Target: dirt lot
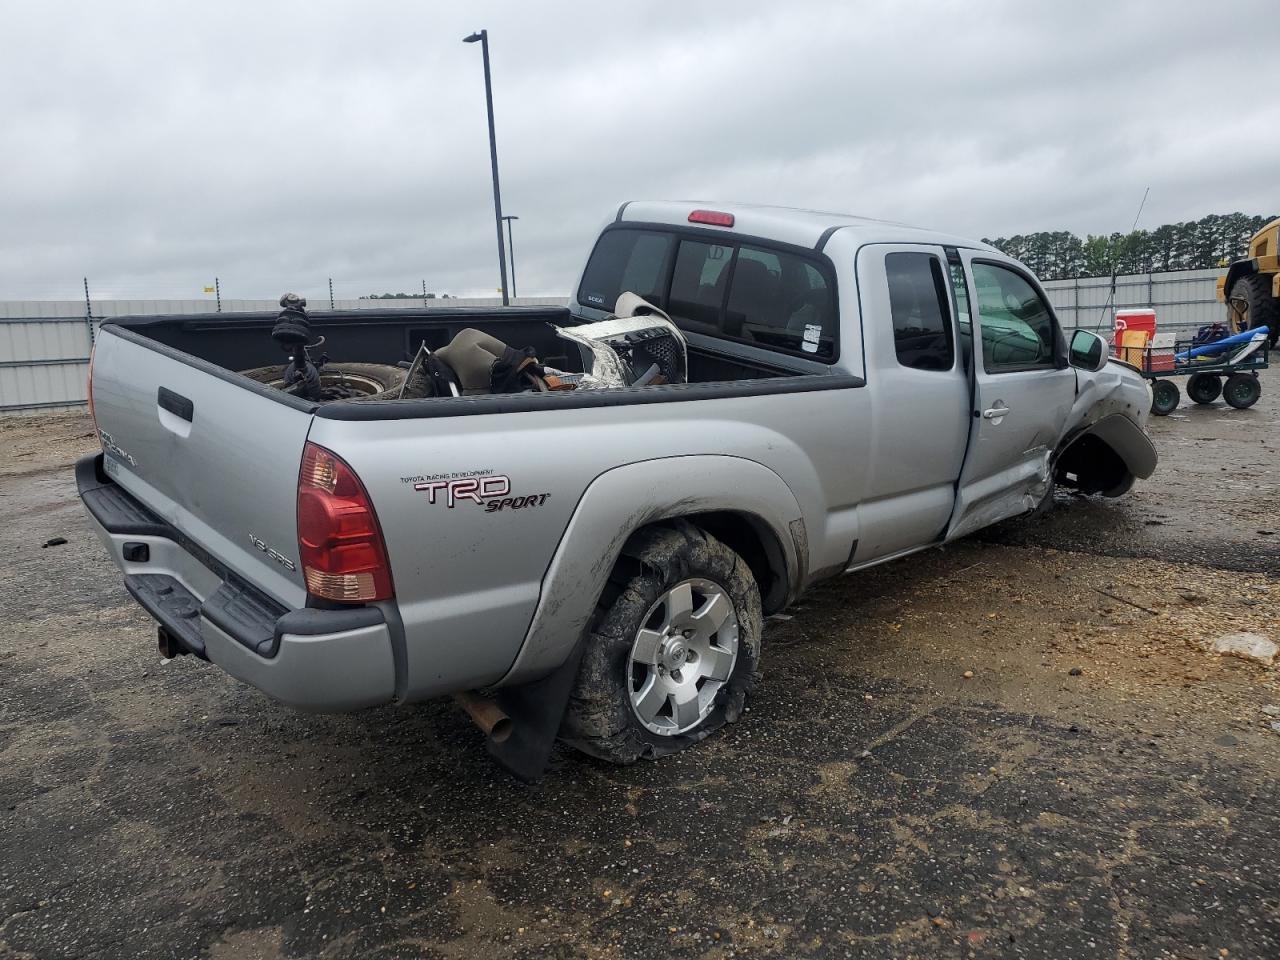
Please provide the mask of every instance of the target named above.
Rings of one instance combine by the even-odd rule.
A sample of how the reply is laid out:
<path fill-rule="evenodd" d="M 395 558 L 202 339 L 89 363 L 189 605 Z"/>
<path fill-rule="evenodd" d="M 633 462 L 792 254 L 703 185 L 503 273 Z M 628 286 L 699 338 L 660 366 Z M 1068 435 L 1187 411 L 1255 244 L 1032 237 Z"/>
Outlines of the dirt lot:
<path fill-rule="evenodd" d="M 486 761 L 477 732 L 448 702 L 329 718 L 295 714 L 192 658 L 160 663 L 152 625 L 132 603 L 81 515 L 68 465 L 93 439 L 83 417 L 0 423 L 0 957 L 664 958 L 799 957 L 1275 958 L 1280 955 L 1280 739 L 1263 708 L 1280 704 L 1277 670 L 1204 652 L 1201 641 L 1241 630 L 1280 638 L 1279 376 L 1270 376 L 1255 410 L 1183 409 L 1152 426 L 1163 460 L 1158 477 L 1119 502 L 1062 497 L 1053 515 L 823 585 L 767 630 L 762 682 L 745 720 L 680 757 L 618 770 L 567 754 L 541 786 L 518 786 Z"/>

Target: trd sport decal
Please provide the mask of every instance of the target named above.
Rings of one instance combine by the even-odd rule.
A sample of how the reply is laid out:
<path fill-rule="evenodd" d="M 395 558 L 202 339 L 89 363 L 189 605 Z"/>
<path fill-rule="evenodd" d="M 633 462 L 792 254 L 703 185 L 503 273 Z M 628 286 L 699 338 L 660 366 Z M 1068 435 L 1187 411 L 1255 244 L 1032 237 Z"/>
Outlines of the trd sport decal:
<path fill-rule="evenodd" d="M 438 479 L 414 483 L 414 490 L 427 493 L 429 505 L 442 501 L 450 510 L 463 501 L 484 506 L 487 513 L 501 512 L 506 509 L 520 509 L 542 505 L 550 496 L 550 492 L 511 497 L 511 480 L 503 475 L 468 476 L 456 479 Z"/>

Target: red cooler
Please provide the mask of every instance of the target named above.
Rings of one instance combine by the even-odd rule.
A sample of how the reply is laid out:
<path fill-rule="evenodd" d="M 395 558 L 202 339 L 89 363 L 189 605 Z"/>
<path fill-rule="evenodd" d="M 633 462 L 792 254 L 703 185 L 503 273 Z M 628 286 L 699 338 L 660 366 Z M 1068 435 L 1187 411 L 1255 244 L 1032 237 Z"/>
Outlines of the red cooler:
<path fill-rule="evenodd" d="M 1127 331 L 1142 331 L 1147 334 L 1146 341 L 1148 345 L 1154 340 L 1156 329 L 1156 315 L 1154 309 L 1148 308 L 1118 309 L 1115 314 L 1115 333 L 1113 341 L 1114 350 L 1117 356 L 1121 355 L 1122 334 Z"/>

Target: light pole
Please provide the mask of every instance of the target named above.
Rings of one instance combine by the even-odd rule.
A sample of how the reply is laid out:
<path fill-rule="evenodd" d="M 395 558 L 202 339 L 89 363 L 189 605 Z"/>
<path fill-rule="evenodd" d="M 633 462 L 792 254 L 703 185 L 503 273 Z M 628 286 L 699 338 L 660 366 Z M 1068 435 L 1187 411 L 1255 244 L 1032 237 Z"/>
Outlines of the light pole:
<path fill-rule="evenodd" d="M 480 42 L 482 47 L 489 134 L 494 198 L 495 218 L 497 236 L 503 306 L 509 305 L 506 275 L 505 248 L 503 234 L 496 140 L 491 83 L 487 30 L 482 30 L 466 37 L 462 42 L 469 43 Z"/>
<path fill-rule="evenodd" d="M 503 215 L 502 220 L 506 221 L 507 227 L 507 249 L 509 256 L 511 288 L 511 295 L 513 298 L 518 296 L 516 289 L 516 272 L 514 250 L 514 245 L 512 233 L 512 221 L 520 218 L 515 215 Z"/>

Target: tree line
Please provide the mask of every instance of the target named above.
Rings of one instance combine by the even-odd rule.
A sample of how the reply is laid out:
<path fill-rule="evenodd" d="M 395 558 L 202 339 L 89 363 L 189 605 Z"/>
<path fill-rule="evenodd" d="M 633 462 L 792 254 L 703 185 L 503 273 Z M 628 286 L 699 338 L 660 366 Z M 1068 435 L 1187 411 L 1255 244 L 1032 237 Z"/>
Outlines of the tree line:
<path fill-rule="evenodd" d="M 1276 216 L 1253 216 L 1238 213 L 1209 215 L 1199 220 L 1163 225 L 1151 230 L 1140 229 L 1126 234 L 1088 235 L 1083 240 L 1069 231 L 1047 231 L 983 240 L 1027 265 L 1043 280 L 1145 273 L 1221 267 L 1243 257 L 1247 250 L 1249 238 Z"/>

